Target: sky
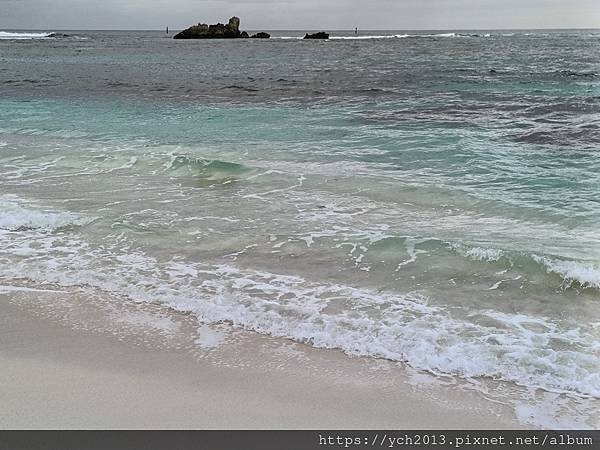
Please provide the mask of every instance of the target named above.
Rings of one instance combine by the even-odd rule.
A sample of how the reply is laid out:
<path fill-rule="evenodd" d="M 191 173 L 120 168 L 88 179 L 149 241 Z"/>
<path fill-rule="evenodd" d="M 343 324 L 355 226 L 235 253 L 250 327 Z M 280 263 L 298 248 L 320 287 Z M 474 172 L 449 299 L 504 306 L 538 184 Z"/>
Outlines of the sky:
<path fill-rule="evenodd" d="M 84 29 L 163 29 L 167 26 L 174 30 L 183 28 L 199 22 L 207 23 L 226 22 L 233 14 L 241 17 L 241 28 L 249 30 L 331 30 L 352 29 L 356 26 L 364 30 L 468 29 L 555 28 L 600 28 L 600 0 L 294 0 L 64 0 L 0 0 L 0 29 L 30 29 L 53 30 Z"/>

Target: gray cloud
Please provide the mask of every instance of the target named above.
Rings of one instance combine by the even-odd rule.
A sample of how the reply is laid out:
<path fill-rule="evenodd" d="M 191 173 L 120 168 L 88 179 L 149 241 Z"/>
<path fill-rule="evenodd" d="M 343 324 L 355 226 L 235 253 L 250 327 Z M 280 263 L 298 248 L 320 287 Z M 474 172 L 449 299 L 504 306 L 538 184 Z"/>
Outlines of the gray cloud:
<path fill-rule="evenodd" d="M 226 21 L 232 15 L 240 15 L 244 29 L 350 29 L 356 26 L 364 29 L 434 29 L 549 28 L 600 28 L 600 9 L 596 0 L 355 0 L 299 0 L 293 1 L 263 0 L 104 0 L 100 2 L 93 0 L 0 0 L 0 29 L 14 28 L 37 29 L 161 29 L 167 25 L 173 29 L 182 28 L 199 21 L 206 22 Z"/>

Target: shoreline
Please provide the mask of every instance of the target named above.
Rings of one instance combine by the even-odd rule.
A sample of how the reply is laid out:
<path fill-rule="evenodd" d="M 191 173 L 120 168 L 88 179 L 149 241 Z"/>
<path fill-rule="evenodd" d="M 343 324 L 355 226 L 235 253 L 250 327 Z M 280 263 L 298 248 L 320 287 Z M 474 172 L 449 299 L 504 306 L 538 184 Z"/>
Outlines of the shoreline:
<path fill-rule="evenodd" d="M 510 406 L 489 400 L 480 393 L 446 386 L 427 374 L 410 374 L 396 363 L 368 358 L 351 358 L 337 350 L 321 350 L 286 340 L 235 330 L 229 336 L 203 325 L 195 346 L 189 347 L 181 342 L 194 321 L 190 316 L 170 311 L 170 320 L 179 323 L 175 338 L 157 331 L 153 323 L 166 323 L 150 305 L 135 305 L 138 322 L 132 319 L 121 330 L 101 331 L 93 325 L 108 319 L 98 314 L 91 321 L 75 323 L 67 311 L 79 315 L 74 303 L 63 304 L 65 299 L 74 302 L 82 301 L 81 293 L 28 290 L 0 291 L 0 339 L 3 343 L 0 353 L 0 401 L 3 405 L 0 415 L 0 429 L 300 429 L 304 428 L 389 429 L 511 429 L 522 428 Z M 127 311 L 119 311 L 120 317 L 129 317 Z"/>

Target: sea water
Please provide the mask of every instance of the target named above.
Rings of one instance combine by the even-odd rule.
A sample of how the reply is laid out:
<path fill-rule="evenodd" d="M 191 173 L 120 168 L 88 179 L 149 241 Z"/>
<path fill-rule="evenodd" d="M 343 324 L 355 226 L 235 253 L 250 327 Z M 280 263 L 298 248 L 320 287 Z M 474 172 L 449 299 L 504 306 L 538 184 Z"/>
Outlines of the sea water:
<path fill-rule="evenodd" d="M 470 379 L 495 379 L 595 403 L 600 393 L 600 31 L 493 31 L 332 33 L 331 41 L 302 41 L 302 32 L 275 32 L 271 40 L 175 41 L 158 32 L 0 32 L 0 283 L 8 285 L 26 281 L 40 288 L 59 286 L 109 293 L 127 302 L 147 302 L 194 314 L 201 325 L 219 322 L 346 353 L 400 361 L 415 369 Z"/>

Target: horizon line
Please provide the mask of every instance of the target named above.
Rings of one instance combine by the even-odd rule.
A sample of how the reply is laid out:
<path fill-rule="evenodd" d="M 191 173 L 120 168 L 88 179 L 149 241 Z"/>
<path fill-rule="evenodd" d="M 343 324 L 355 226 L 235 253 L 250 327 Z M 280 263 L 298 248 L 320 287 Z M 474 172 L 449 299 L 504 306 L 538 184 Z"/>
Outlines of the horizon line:
<path fill-rule="evenodd" d="M 600 30 L 600 26 L 596 27 L 552 27 L 530 28 L 468 28 L 470 27 L 461 28 L 372 28 L 357 29 L 360 31 L 555 31 L 578 30 Z M 92 28 L 85 29 L 67 28 L 16 28 L 0 27 L 0 31 L 17 31 L 21 30 L 26 31 L 117 31 L 164 31 L 166 28 L 132 28 L 128 29 Z M 259 31 L 263 30 L 276 32 L 285 31 L 295 32 L 314 31 L 328 31 L 332 32 L 349 31 L 354 32 L 355 28 L 342 29 L 337 27 L 336 29 L 323 27 L 324 28 L 316 28 L 312 29 L 308 28 L 288 29 L 248 28 L 247 31 Z M 187 28 L 173 28 L 169 27 L 173 31 L 183 30 Z"/>

